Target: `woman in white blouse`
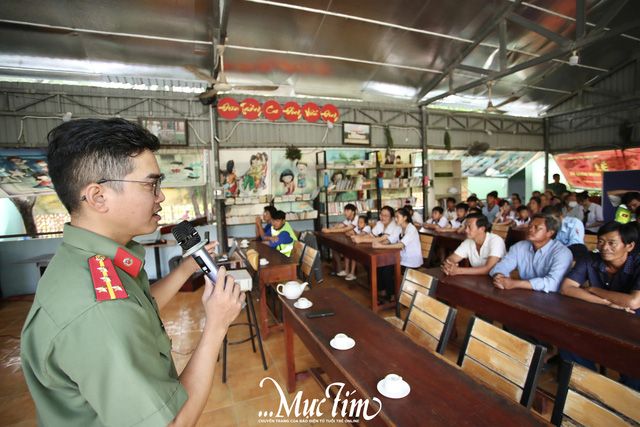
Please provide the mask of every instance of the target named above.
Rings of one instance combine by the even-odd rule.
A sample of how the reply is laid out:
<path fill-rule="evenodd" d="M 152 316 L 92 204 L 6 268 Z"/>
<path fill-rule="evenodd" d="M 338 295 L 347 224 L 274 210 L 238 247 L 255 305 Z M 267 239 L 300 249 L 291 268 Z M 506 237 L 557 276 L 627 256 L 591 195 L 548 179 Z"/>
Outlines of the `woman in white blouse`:
<path fill-rule="evenodd" d="M 394 215 L 395 222 L 401 230 L 400 234 L 394 233 L 381 241 L 372 243 L 372 248 L 394 248 L 401 249 L 401 271 L 404 275 L 405 268 L 418 268 L 422 266 L 423 262 L 419 233 L 416 227 L 412 223 L 410 214 L 406 209 L 402 208 L 396 211 Z M 395 298 L 394 275 L 394 266 L 387 266 L 378 268 L 378 277 L 382 279 L 378 282 L 384 286 L 384 291 L 382 291 L 380 296 L 390 299 Z"/>

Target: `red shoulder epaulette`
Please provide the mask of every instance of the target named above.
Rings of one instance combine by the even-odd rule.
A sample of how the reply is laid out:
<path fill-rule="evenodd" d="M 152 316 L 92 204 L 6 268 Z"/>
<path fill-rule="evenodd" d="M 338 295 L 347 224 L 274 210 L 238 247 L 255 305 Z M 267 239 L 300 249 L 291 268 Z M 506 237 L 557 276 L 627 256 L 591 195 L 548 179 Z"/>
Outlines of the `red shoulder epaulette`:
<path fill-rule="evenodd" d="M 96 255 L 89 258 L 89 265 L 96 297 L 96 301 L 99 301 L 128 298 L 128 295 L 121 281 L 111 260 L 102 255 Z"/>

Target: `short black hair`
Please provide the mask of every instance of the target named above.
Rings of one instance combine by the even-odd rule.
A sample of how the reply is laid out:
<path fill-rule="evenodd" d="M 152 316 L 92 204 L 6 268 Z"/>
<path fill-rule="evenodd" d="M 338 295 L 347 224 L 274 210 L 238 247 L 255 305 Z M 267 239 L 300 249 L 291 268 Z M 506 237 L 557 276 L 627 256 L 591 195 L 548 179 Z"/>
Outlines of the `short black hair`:
<path fill-rule="evenodd" d="M 640 192 L 636 191 L 629 191 L 622 196 L 621 200 L 621 204 L 623 204 L 628 205 L 631 201 L 636 200 L 640 201 Z"/>
<path fill-rule="evenodd" d="M 404 209 L 406 209 L 411 213 L 413 212 L 413 208 L 411 204 L 405 204 Z"/>
<path fill-rule="evenodd" d="M 638 231 L 634 224 L 629 223 L 625 225 L 615 221 L 611 221 L 601 226 L 597 233 L 597 237 L 601 237 L 602 235 L 617 231 L 619 234 L 623 243 L 627 245 L 638 240 Z"/>
<path fill-rule="evenodd" d="M 510 207 L 510 204 L 508 200 L 506 199 L 502 199 L 498 204 L 499 207 L 503 207 L 505 205 L 509 205 Z"/>
<path fill-rule="evenodd" d="M 282 182 L 284 182 L 284 177 L 289 176 L 291 176 L 293 179 L 294 175 L 293 173 L 290 169 L 286 169 L 282 171 L 279 181 Z"/>
<path fill-rule="evenodd" d="M 456 203 L 456 199 L 452 197 L 448 197 L 447 200 L 447 202 L 453 202 L 454 204 Z"/>
<path fill-rule="evenodd" d="M 349 210 L 355 212 L 357 211 L 356 206 L 353 204 L 349 203 L 344 206 L 344 210 Z"/>
<path fill-rule="evenodd" d="M 482 210 L 480 208 L 476 207 L 471 207 L 473 208 L 469 208 L 469 214 L 478 213 L 482 213 Z"/>
<path fill-rule="evenodd" d="M 537 218 L 541 218 L 545 220 L 545 224 L 547 231 L 554 231 L 553 236 L 552 234 L 552 239 L 556 239 L 555 238 L 560 228 L 560 224 L 558 220 L 551 215 L 545 213 L 541 213 L 533 216 L 532 221 Z"/>
<path fill-rule="evenodd" d="M 547 206 L 542 209 L 542 213 L 551 215 L 558 219 L 563 215 L 562 207 L 558 204 L 554 204 L 556 205 L 551 205 Z"/>
<path fill-rule="evenodd" d="M 579 202 L 587 200 L 589 197 L 588 191 L 582 191 L 584 192 L 576 193 L 576 196 L 578 202 Z"/>
<path fill-rule="evenodd" d="M 134 170 L 133 158 L 148 150 L 155 152 L 161 147 L 158 138 L 139 125 L 120 118 L 111 119 L 84 119 L 65 122 L 50 131 L 47 137 L 48 143 L 47 159 L 50 177 L 58 197 L 70 214 L 74 214 L 80 207 L 82 190 L 88 185 L 103 179 L 122 179 Z M 121 191 L 122 183 L 115 181 L 109 183 L 114 190 Z"/>
<path fill-rule="evenodd" d="M 489 222 L 487 217 L 481 213 L 474 213 L 467 215 L 466 220 L 471 219 L 476 219 L 476 224 L 477 228 L 483 227 L 485 228 L 485 232 L 490 232 L 491 230 L 491 223 Z"/>
<path fill-rule="evenodd" d="M 478 198 L 475 196 L 470 196 L 469 198 L 468 196 L 467 203 L 472 202 L 478 202 Z"/>
<path fill-rule="evenodd" d="M 384 206 L 380 211 L 381 213 L 383 210 L 387 210 L 390 214 L 391 218 L 393 218 L 395 212 L 393 208 L 387 205 L 388 206 Z"/>
<path fill-rule="evenodd" d="M 362 218 L 362 220 L 363 218 L 365 222 L 368 223 L 368 217 L 365 215 L 362 215 L 358 216 L 358 219 Z"/>
<path fill-rule="evenodd" d="M 528 211 L 528 208 L 524 205 L 520 205 L 517 209 L 516 207 L 516 211 L 519 212 L 526 210 Z"/>
<path fill-rule="evenodd" d="M 556 173 L 555 172 L 552 176 L 554 179 L 557 175 L 559 179 L 560 178 L 560 174 Z"/>
<path fill-rule="evenodd" d="M 442 214 L 444 213 L 444 209 L 442 207 L 438 206 L 437 206 L 433 208 L 432 209 L 432 214 L 435 211 L 440 212 L 438 213 Z"/>
<path fill-rule="evenodd" d="M 518 202 L 522 202 L 520 196 L 514 193 L 515 195 L 515 196 L 514 198 L 512 194 L 512 200 L 514 199 L 520 201 Z"/>
<path fill-rule="evenodd" d="M 541 198 L 537 196 L 532 196 L 530 200 L 531 202 L 531 200 L 535 201 L 538 205 L 541 205 Z"/>
<path fill-rule="evenodd" d="M 512 195 L 512 197 L 515 196 L 519 199 L 520 199 L 520 197 L 519 193 L 512 193 L 511 197 Z"/>
<path fill-rule="evenodd" d="M 459 209 L 464 209 L 466 211 L 470 210 L 469 209 L 469 205 L 467 203 L 461 202 L 456 205 L 456 210 Z"/>
<path fill-rule="evenodd" d="M 488 197 L 498 198 L 498 192 L 496 191 L 492 191 L 488 193 L 487 196 Z"/>
<path fill-rule="evenodd" d="M 272 219 L 279 220 L 284 220 L 286 219 L 286 215 L 284 211 L 278 210 L 272 215 Z"/>
<path fill-rule="evenodd" d="M 273 218 L 274 218 L 275 213 L 276 215 L 277 210 L 274 206 L 268 205 L 264 207 L 264 211 L 268 211 L 272 219 Z"/>

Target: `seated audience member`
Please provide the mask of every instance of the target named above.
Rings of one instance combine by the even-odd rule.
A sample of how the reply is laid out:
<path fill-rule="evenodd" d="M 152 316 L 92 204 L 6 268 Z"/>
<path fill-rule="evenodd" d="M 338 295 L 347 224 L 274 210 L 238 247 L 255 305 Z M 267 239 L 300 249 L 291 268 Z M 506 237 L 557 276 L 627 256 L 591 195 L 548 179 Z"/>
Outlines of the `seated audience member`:
<path fill-rule="evenodd" d="M 277 212 L 276 208 L 272 206 L 265 206 L 264 211 L 261 217 L 257 215 L 255 222 L 256 237 L 264 241 L 264 236 L 271 227 L 272 216 Z M 263 221 L 267 224 L 263 227 L 262 225 Z"/>
<path fill-rule="evenodd" d="M 482 212 L 481 208 L 477 207 L 470 207 L 468 211 L 468 214 L 474 214 L 472 213 L 482 214 Z"/>
<path fill-rule="evenodd" d="M 468 211 L 468 205 L 465 203 L 460 203 L 456 205 L 456 218 L 450 221 L 449 226 L 445 227 L 436 227 L 436 231 L 441 232 L 453 232 L 464 233 L 464 227 L 465 221 Z"/>
<path fill-rule="evenodd" d="M 582 207 L 578 204 L 577 199 L 577 195 L 575 192 L 571 192 L 565 199 L 565 215 L 569 217 L 574 217 L 582 220 L 583 215 L 582 214 Z"/>
<path fill-rule="evenodd" d="M 473 209 L 477 207 L 481 209 L 480 205 L 479 207 L 479 202 L 478 198 L 474 195 L 470 195 L 472 196 L 469 196 L 466 203 L 468 204 L 469 208 L 469 209 Z"/>
<path fill-rule="evenodd" d="M 447 258 L 442 266 L 442 270 L 448 275 L 487 275 L 490 271 L 506 253 L 506 249 L 504 240 L 498 236 L 490 232 L 491 225 L 483 214 L 472 214 L 467 216 L 464 228 L 467 239 L 461 243 L 454 253 Z M 463 259 L 468 259 L 471 267 L 465 268 L 458 265 Z"/>
<path fill-rule="evenodd" d="M 551 204 L 550 198 L 548 194 L 546 192 L 540 195 L 540 211 Z"/>
<path fill-rule="evenodd" d="M 541 196 L 541 192 L 536 190 L 537 191 L 533 191 L 532 193 L 532 197 L 539 197 Z"/>
<path fill-rule="evenodd" d="M 522 206 L 522 204 L 521 200 L 519 196 L 512 196 L 511 200 L 511 204 L 512 210 L 516 211 L 518 207 Z"/>
<path fill-rule="evenodd" d="M 577 199 L 578 203 L 582 208 L 582 217 L 580 218 L 583 222 L 586 234 L 596 234 L 603 221 L 603 211 L 601 206 L 595 203 L 592 203 L 589 199 L 588 192 L 586 191 L 577 194 Z"/>
<path fill-rule="evenodd" d="M 533 196 L 530 200 L 528 205 L 529 211 L 529 216 L 532 217 L 535 215 L 540 213 L 541 209 L 541 201 L 540 197 Z"/>
<path fill-rule="evenodd" d="M 496 202 L 498 195 L 497 191 L 492 191 L 487 194 L 486 202 L 486 206 L 482 207 L 482 213 L 486 216 L 490 223 L 494 223 L 494 218 L 499 214 L 499 208 L 496 204 Z"/>
<path fill-rule="evenodd" d="M 357 227 L 358 220 L 356 216 L 356 209 L 355 205 L 348 203 L 344 208 L 345 220 L 341 223 L 328 228 L 324 227 L 321 231 L 323 233 L 346 233 L 353 230 Z M 340 253 L 334 250 L 332 250 L 335 267 L 335 271 L 329 275 L 347 276 L 346 267 L 344 270 L 341 264 Z"/>
<path fill-rule="evenodd" d="M 371 228 L 368 224 L 367 217 L 360 215 L 358 219 L 357 227 L 354 229 L 345 233 L 348 236 L 352 236 L 362 234 L 367 234 L 371 232 Z M 345 257 L 345 270 L 350 273 L 345 277 L 345 280 L 350 281 L 357 279 L 355 273 L 356 264 L 355 260 L 351 259 Z"/>
<path fill-rule="evenodd" d="M 286 215 L 283 211 L 278 210 L 272 217 L 272 224 L 270 229 L 265 235 L 265 240 L 261 243 L 269 245 L 281 252 L 285 256 L 289 257 L 294 247 L 294 242 L 298 240 L 294 232 L 289 223 L 285 221 Z"/>
<path fill-rule="evenodd" d="M 495 224 L 499 223 L 505 225 L 512 225 L 514 222 L 515 213 L 512 211 L 508 201 L 505 198 L 498 203 L 499 213 L 495 217 L 493 223 Z"/>
<path fill-rule="evenodd" d="M 393 219 L 394 215 L 394 209 L 389 206 L 384 206 L 380 211 L 379 220 L 369 234 L 360 233 L 359 235 L 351 236 L 351 240 L 355 243 L 380 242 L 386 239 L 392 240 L 395 239 L 397 234 L 400 234 L 401 230 L 396 224 Z"/>
<path fill-rule="evenodd" d="M 449 221 L 455 218 L 456 216 L 456 202 L 455 198 L 451 197 L 448 197 L 446 203 L 446 208 L 444 214 L 445 218 Z"/>
<path fill-rule="evenodd" d="M 411 216 L 411 220 L 415 227 L 421 227 L 424 221 L 422 215 L 418 212 L 414 211 L 413 207 L 411 205 L 407 204 L 404 208 L 408 210 L 410 212 Z"/>
<path fill-rule="evenodd" d="M 524 205 L 520 205 L 517 209 L 516 208 L 517 214 L 514 219 L 514 223 L 516 227 L 527 225 L 530 221 L 529 212 L 528 208 Z"/>
<path fill-rule="evenodd" d="M 444 216 L 444 210 L 441 206 L 437 206 L 432 209 L 432 217 L 425 222 L 422 227 L 426 229 L 435 229 L 438 227 L 444 228 L 449 226 L 449 222 Z"/>
<path fill-rule="evenodd" d="M 401 231 L 389 236 L 381 241 L 372 243 L 372 248 L 392 248 L 401 249 L 400 255 L 401 259 L 401 272 L 403 275 L 406 268 L 418 268 L 422 266 L 423 260 L 419 233 L 417 229 L 411 222 L 411 218 L 409 212 L 405 209 L 398 209 L 394 215 L 395 222 L 397 226 Z M 378 282 L 384 285 L 384 291 L 381 292 L 380 296 L 392 299 L 395 295 L 394 266 L 378 267 L 378 278 L 382 278 Z"/>
<path fill-rule="evenodd" d="M 584 224 L 576 218 L 566 217 L 562 214 L 562 208 L 557 205 L 545 207 L 542 212 L 552 216 L 560 223 L 560 228 L 556 235 L 555 240 L 560 242 L 570 249 L 575 259 L 576 258 L 589 252 L 587 248 L 584 244 Z"/>
<path fill-rule="evenodd" d="M 528 238 L 513 245 L 503 259 L 491 270 L 490 274 L 493 278 L 494 286 L 501 289 L 524 289 L 548 292 L 557 292 L 565 275 L 570 268 L 573 260 L 572 252 L 561 243 L 555 240 L 556 235 L 559 229 L 559 223 L 549 214 L 539 214 L 534 216 L 529 225 Z M 512 279 L 509 274 L 517 268 L 520 279 Z"/>
<path fill-rule="evenodd" d="M 618 190 L 614 190 L 612 191 L 608 191 L 607 194 L 612 205 L 617 208 L 622 204 L 626 206 L 631 212 L 631 221 L 636 221 L 636 216 L 635 212 L 640 206 L 640 192 L 636 191 Z"/>
<path fill-rule="evenodd" d="M 550 191 L 555 195 L 559 195 L 567 190 L 566 184 L 560 183 L 560 175 L 556 173 L 557 174 L 553 174 L 553 178 L 554 182 L 552 183 L 547 184 L 546 188 Z"/>
<path fill-rule="evenodd" d="M 622 224 L 615 222 L 610 222 L 603 225 L 598 232 L 597 248 L 600 253 L 589 253 L 577 260 L 576 264 L 564 280 L 561 289 L 562 294 L 586 301 L 640 314 L 640 254 L 633 254 L 632 252 L 638 239 L 638 232 L 632 224 Z M 559 353 L 563 359 L 573 361 L 595 371 L 595 363 L 560 348 Z M 640 381 L 621 374 L 620 382 L 636 390 L 640 390 Z M 590 285 L 586 288 L 582 287 L 587 281 Z"/>

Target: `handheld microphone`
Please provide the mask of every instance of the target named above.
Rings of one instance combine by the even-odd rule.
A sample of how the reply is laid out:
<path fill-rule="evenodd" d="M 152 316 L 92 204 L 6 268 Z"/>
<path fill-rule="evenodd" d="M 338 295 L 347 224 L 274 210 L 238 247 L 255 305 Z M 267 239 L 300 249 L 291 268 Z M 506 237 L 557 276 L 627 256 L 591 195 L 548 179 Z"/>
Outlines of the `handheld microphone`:
<path fill-rule="evenodd" d="M 178 243 L 186 253 L 182 256 L 185 258 L 192 256 L 196 262 L 214 284 L 216 283 L 219 268 L 208 252 L 204 247 L 208 243 L 205 241 L 201 241 L 201 237 L 195 228 L 187 221 L 183 221 L 171 229 L 172 233 Z"/>

